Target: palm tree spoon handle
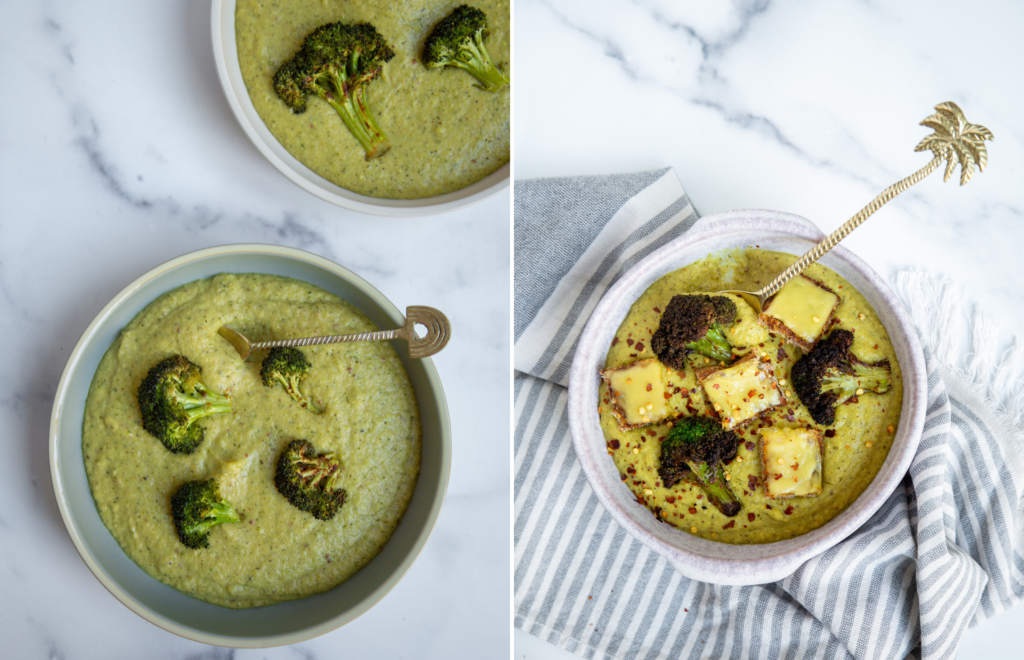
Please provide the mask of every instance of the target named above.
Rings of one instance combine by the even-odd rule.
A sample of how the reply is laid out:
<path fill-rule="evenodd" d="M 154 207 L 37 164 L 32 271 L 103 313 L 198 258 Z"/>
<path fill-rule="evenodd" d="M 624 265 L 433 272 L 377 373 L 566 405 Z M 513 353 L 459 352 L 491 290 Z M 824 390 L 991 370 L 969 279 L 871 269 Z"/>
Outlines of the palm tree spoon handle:
<path fill-rule="evenodd" d="M 945 102 L 935 106 L 936 113 L 923 120 L 920 124 L 933 129 L 934 133 L 926 137 L 915 147 L 915 151 L 931 150 L 934 158 L 925 166 L 911 175 L 888 187 L 855 215 L 810 250 L 759 291 L 724 291 L 741 296 L 759 314 L 766 300 L 779 291 L 787 282 L 825 254 L 886 203 L 936 170 L 943 160 L 947 161 L 944 178 L 947 182 L 954 172 L 957 164 L 961 166 L 960 184 L 964 185 L 972 178 L 976 166 L 978 171 L 984 171 L 987 164 L 987 151 L 984 140 L 994 140 L 991 131 L 983 126 L 968 123 L 961 110 L 954 102 Z"/>

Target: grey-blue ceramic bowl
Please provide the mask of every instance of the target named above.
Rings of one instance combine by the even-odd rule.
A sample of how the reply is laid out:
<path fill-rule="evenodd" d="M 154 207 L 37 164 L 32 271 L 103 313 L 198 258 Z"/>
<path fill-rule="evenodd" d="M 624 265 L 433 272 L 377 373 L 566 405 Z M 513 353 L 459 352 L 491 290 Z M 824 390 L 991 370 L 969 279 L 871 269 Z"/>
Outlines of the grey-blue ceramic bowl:
<path fill-rule="evenodd" d="M 451 466 L 451 433 L 447 406 L 439 377 L 430 359 L 411 360 L 404 342 L 394 343 L 416 392 L 423 428 L 421 473 L 410 505 L 391 539 L 374 559 L 343 584 L 329 591 L 300 600 L 255 609 L 231 610 L 193 599 L 150 577 L 128 558 L 101 521 L 92 498 L 83 464 L 81 432 L 85 399 L 99 361 L 122 328 L 149 303 L 162 294 L 185 283 L 224 272 L 277 274 L 310 282 L 351 302 L 382 329 L 404 325 L 404 315 L 369 283 L 348 270 L 324 258 L 295 249 L 266 245 L 230 245 L 190 253 L 158 266 L 123 289 L 92 321 L 71 353 L 56 391 L 50 427 L 50 457 L 51 475 L 58 506 L 70 536 L 86 565 L 115 598 L 145 619 L 175 634 L 209 644 L 237 647 L 262 647 L 296 643 L 319 635 L 352 621 L 382 599 L 402 578 L 424 546 L 441 510 Z"/>

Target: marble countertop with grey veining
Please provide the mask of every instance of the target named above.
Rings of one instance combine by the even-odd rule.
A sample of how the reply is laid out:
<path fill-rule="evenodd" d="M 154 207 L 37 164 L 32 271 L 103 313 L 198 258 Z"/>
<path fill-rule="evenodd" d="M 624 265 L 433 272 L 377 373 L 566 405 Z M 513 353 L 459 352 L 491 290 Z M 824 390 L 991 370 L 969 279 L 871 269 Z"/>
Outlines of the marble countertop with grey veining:
<path fill-rule="evenodd" d="M 454 658 L 506 657 L 509 644 L 509 454 L 510 200 L 507 191 L 468 209 L 434 217 L 398 220 L 360 215 L 322 202 L 290 183 L 261 156 L 236 123 L 219 84 L 211 49 L 210 2 L 54 2 L 4 3 L 0 11 L 0 76 L 4 80 L 0 121 L 0 353 L 0 445 L 0 657 L 28 659 L 147 658 L 157 660 L 240 658 Z M 53 396 L 66 360 L 82 332 L 101 308 L 133 279 L 169 259 L 197 249 L 238 242 L 269 243 L 304 249 L 335 261 L 368 280 L 400 309 L 418 303 L 444 310 L 453 323 L 454 339 L 434 360 L 447 394 L 453 427 L 454 457 L 446 503 L 424 551 L 398 586 L 365 615 L 338 630 L 292 647 L 236 652 L 202 645 L 170 634 L 133 614 L 102 587 L 79 557 L 61 521 L 50 479 L 47 442 Z"/>
<path fill-rule="evenodd" d="M 1024 337 L 1024 303 L 1021 250 L 1024 243 L 1024 137 L 1019 120 L 1024 101 L 1019 71 L 1024 70 L 1024 4 L 995 0 L 968 3 L 916 0 L 906 2 L 778 0 L 679 2 L 672 0 L 517 0 L 515 7 L 515 140 L 516 178 L 639 171 L 673 166 L 696 208 L 703 214 L 741 208 L 765 208 L 797 213 L 831 232 L 889 185 L 923 167 L 931 157 L 912 150 L 930 130 L 918 125 L 940 101 L 956 101 L 971 121 L 992 129 L 988 168 L 965 186 L 942 182 L 941 170 L 895 199 L 843 242 L 891 283 L 899 271 L 916 268 L 956 282 L 966 294 L 966 305 L 952 313 L 965 317 L 979 310 L 999 325 L 1000 349 Z M 1019 655 L 1017 632 L 1024 621 L 1024 606 L 1018 606 L 965 633 L 958 657 L 962 659 Z M 515 657 L 539 660 L 575 657 L 553 646 L 515 630 Z M 960 344 L 967 352 L 966 322 Z"/>

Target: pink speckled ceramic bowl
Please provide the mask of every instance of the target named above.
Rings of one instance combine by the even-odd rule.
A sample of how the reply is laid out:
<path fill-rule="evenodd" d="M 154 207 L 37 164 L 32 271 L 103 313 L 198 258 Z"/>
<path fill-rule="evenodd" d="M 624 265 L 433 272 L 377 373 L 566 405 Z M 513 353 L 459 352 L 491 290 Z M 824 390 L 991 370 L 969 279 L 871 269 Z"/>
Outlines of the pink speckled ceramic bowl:
<path fill-rule="evenodd" d="M 597 413 L 599 374 L 612 338 L 631 306 L 653 282 L 668 273 L 722 249 L 753 246 L 801 255 L 823 237 L 817 229 L 805 220 L 791 214 L 761 210 L 741 210 L 706 216 L 690 231 L 643 259 L 611 288 L 596 307 L 580 339 L 570 375 L 568 411 L 575 450 L 595 494 L 617 522 L 648 547 L 666 558 L 679 572 L 691 578 L 714 583 L 738 585 L 765 583 L 781 579 L 796 570 L 803 562 L 837 544 L 866 522 L 892 493 L 907 471 L 921 437 L 926 409 L 926 375 L 922 350 L 910 318 L 887 285 L 869 266 L 839 245 L 819 261 L 844 277 L 862 293 L 877 312 L 891 337 L 903 375 L 904 389 L 901 418 L 890 453 L 875 479 L 854 503 L 824 526 L 795 538 L 770 544 L 739 546 L 705 540 L 658 521 L 648 509 L 639 504 L 623 482 L 608 453 Z"/>

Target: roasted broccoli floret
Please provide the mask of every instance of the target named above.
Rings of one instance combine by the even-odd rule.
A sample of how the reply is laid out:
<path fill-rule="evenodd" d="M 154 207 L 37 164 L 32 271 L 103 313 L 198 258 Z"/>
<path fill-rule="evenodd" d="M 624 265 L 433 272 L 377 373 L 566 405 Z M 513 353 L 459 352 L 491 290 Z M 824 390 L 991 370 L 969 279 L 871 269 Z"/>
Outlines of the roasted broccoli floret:
<path fill-rule="evenodd" d="M 316 455 L 314 447 L 306 440 L 294 440 L 283 451 L 277 461 L 275 480 L 275 485 L 280 493 L 295 507 L 311 514 L 319 520 L 331 520 L 343 503 L 347 493 L 342 489 L 335 487 L 341 472 L 340 460 L 332 453 Z"/>
<path fill-rule="evenodd" d="M 221 524 L 239 522 L 240 518 L 230 503 L 222 498 L 216 480 L 211 479 L 204 481 L 190 481 L 183 484 L 171 497 L 171 506 L 173 519 L 180 540 L 187 548 L 196 549 L 209 547 L 210 528 Z"/>
<path fill-rule="evenodd" d="M 193 452 L 204 438 L 203 428 L 195 422 L 205 416 L 232 411 L 231 399 L 207 389 L 201 380 L 201 368 L 181 355 L 175 355 L 164 360 L 152 367 L 138 389 L 137 397 L 141 413 L 143 428 L 158 439 L 172 452 L 188 454 Z"/>
<path fill-rule="evenodd" d="M 709 501 L 727 516 L 735 516 L 741 508 L 740 502 L 732 492 L 725 477 L 724 463 L 732 460 L 737 454 L 739 438 L 734 432 L 724 430 L 718 421 L 710 417 L 683 417 L 673 425 L 662 444 L 658 473 L 665 487 L 670 487 L 684 479 L 697 484 L 703 489 Z"/>
<path fill-rule="evenodd" d="M 299 388 L 300 382 L 308 373 L 311 368 L 311 364 L 300 349 L 289 347 L 274 347 L 268 354 L 262 362 L 260 374 L 264 385 L 270 387 L 280 384 L 290 396 L 313 413 L 319 414 L 324 411 L 314 403 L 312 398 L 301 392 Z"/>
<path fill-rule="evenodd" d="M 509 80 L 493 63 L 484 45 L 484 39 L 488 32 L 487 15 L 479 9 L 466 5 L 461 5 L 435 26 L 434 30 L 425 42 L 423 61 L 428 68 L 458 67 L 473 75 L 479 82 L 478 86 L 487 91 L 496 92 L 509 85 Z"/>
<path fill-rule="evenodd" d="M 673 295 L 663 314 L 658 328 L 652 337 L 651 346 L 662 363 L 676 370 L 683 370 L 685 366 L 685 354 L 695 352 L 719 361 L 732 361 L 732 347 L 725 335 L 725 328 L 734 321 L 737 313 L 736 305 L 732 300 L 723 296 L 695 295 Z"/>
<path fill-rule="evenodd" d="M 276 93 L 295 114 L 306 111 L 306 97 L 311 94 L 320 97 L 332 106 L 364 149 L 367 160 L 381 155 L 389 149 L 389 140 L 377 123 L 367 107 L 367 84 L 380 75 L 384 64 L 393 59 L 394 51 L 372 25 L 367 23 L 347 24 L 338 22 L 322 25 L 307 35 L 301 48 L 292 59 L 284 63 L 275 74 L 273 82 Z"/>
<path fill-rule="evenodd" d="M 818 341 L 811 352 L 799 358 L 790 369 L 793 388 L 817 424 L 830 425 L 835 422 L 835 407 L 855 397 L 870 392 L 881 394 L 888 392 L 892 384 L 890 362 L 885 360 L 872 364 L 859 360 L 850 350 L 853 340 L 853 332 L 837 328 L 828 337 Z"/>

